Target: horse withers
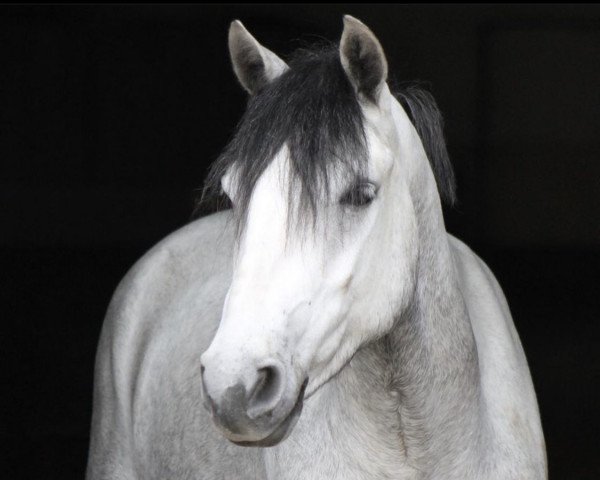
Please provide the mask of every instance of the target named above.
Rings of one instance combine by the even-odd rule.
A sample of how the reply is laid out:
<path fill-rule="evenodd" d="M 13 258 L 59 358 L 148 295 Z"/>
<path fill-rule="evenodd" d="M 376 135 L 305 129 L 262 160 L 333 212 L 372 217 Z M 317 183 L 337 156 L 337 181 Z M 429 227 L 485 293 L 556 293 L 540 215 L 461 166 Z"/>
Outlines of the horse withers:
<path fill-rule="evenodd" d="M 262 45 L 236 20 L 229 29 L 229 46 L 234 72 L 250 96 L 248 107 L 231 142 L 213 166 L 206 184 L 206 196 L 225 194 L 233 208 L 195 221 L 161 241 L 135 265 L 118 287 L 108 311 L 98 347 L 88 479 L 478 479 L 546 479 L 547 473 L 544 440 L 528 365 L 503 294 L 491 271 L 468 247 L 445 231 L 441 201 L 454 201 L 454 179 L 443 139 L 441 116 L 430 95 L 413 87 L 392 94 L 387 84 L 387 62 L 379 41 L 363 23 L 346 15 L 340 44 L 300 51 L 287 63 Z"/>

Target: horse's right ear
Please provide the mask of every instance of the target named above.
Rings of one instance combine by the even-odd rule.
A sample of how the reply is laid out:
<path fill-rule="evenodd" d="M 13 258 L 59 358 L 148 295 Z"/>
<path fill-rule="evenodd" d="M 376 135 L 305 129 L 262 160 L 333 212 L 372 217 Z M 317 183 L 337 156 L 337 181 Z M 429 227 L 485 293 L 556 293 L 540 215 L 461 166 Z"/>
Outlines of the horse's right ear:
<path fill-rule="evenodd" d="M 387 78 L 387 62 L 382 48 L 378 40 L 369 28 L 357 19 L 349 15 L 344 15 L 344 27 L 340 44 L 340 60 L 345 71 L 356 92 L 365 98 L 376 103 L 381 89 Z"/>
<path fill-rule="evenodd" d="M 250 34 L 239 20 L 234 20 L 230 26 L 228 40 L 229 50 L 233 68 L 237 77 L 241 84 L 251 95 L 256 93 L 284 72 L 289 68 L 286 63 L 275 54 L 263 46 Z"/>

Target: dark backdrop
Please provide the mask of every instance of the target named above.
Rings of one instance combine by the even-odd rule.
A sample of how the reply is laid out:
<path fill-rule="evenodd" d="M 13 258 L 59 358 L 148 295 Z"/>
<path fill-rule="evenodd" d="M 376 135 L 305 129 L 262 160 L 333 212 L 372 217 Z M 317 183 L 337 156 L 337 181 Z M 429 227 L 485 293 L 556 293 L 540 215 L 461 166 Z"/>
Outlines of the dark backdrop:
<path fill-rule="evenodd" d="M 245 96 L 231 74 L 226 45 L 227 23 L 239 17 L 265 45 L 284 56 L 307 42 L 340 38 L 342 13 L 352 13 L 373 28 L 385 48 L 395 80 L 420 80 L 431 89 L 446 117 L 448 146 L 457 171 L 459 205 L 447 214 L 448 229 L 471 245 L 493 269 L 506 293 L 531 366 L 541 409 L 552 479 L 597 479 L 600 473 L 598 458 L 599 303 L 600 231 L 600 7 L 591 6 L 120 6 L 0 7 L 0 221 L 2 362 L 1 461 L 2 478 L 81 478 L 86 460 L 95 347 L 105 308 L 118 281 L 137 258 L 155 242 L 190 219 L 195 189 L 201 185 L 207 167 L 224 145 L 244 108 Z"/>

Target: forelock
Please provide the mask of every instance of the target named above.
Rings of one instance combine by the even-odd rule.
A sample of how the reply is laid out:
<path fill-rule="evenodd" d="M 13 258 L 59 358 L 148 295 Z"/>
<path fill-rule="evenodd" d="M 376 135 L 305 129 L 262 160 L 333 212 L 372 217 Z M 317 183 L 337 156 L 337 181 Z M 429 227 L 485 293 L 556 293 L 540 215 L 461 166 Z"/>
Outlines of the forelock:
<path fill-rule="evenodd" d="M 367 166 L 367 152 L 363 114 L 356 95 L 341 65 L 337 44 L 315 49 L 298 51 L 289 63 L 290 69 L 249 99 L 247 109 L 239 123 L 232 139 L 210 170 L 203 194 L 203 201 L 213 198 L 221 193 L 220 179 L 231 167 L 234 172 L 233 194 L 236 204 L 234 210 L 239 232 L 243 229 L 251 196 L 257 181 L 285 144 L 289 152 L 290 178 L 298 188 L 299 196 L 287 224 L 305 225 L 307 219 L 315 223 L 318 216 L 318 204 L 324 197 L 328 197 L 332 174 L 342 169 L 360 176 Z"/>

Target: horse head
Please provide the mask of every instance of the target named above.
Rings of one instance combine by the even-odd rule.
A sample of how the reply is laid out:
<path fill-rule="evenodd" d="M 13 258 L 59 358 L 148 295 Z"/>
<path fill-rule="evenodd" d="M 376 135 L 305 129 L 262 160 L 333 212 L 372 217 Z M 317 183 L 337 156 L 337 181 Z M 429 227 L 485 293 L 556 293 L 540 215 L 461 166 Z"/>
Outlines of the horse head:
<path fill-rule="evenodd" d="M 250 96 L 248 107 L 233 139 L 213 167 L 210 180 L 230 198 L 238 228 L 231 285 L 227 294 L 218 331 L 202 359 L 204 401 L 218 427 L 229 440 L 244 445 L 274 445 L 287 436 L 300 414 L 303 401 L 338 373 L 360 347 L 386 334 L 409 304 L 415 287 L 418 240 L 413 192 L 430 184 L 420 177 L 431 174 L 423 144 L 411 120 L 387 86 L 387 62 L 379 41 L 363 23 L 347 15 L 339 46 L 301 52 L 288 64 L 264 47 L 236 20 L 229 30 L 229 46 L 234 72 Z"/>

